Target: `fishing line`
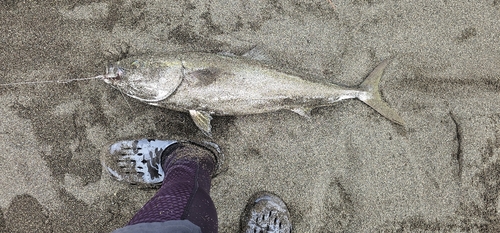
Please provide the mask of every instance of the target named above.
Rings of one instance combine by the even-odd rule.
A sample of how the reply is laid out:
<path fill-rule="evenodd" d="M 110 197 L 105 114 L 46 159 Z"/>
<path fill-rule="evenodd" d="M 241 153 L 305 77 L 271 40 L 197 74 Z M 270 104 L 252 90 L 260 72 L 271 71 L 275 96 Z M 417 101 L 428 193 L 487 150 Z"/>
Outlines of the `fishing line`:
<path fill-rule="evenodd" d="M 25 85 L 41 84 L 46 83 L 63 83 L 61 84 L 69 83 L 75 81 L 91 80 L 96 79 L 103 79 L 107 77 L 104 75 L 99 75 L 99 76 L 87 78 L 79 78 L 64 80 L 56 80 L 38 81 L 19 82 L 17 82 L 4 84 L 0 84 L 0 86 L 6 86 Z"/>
<path fill-rule="evenodd" d="M 125 95 L 120 89 L 119 91 L 124 99 L 130 110 L 133 111 L 132 108 L 127 99 L 125 96 Z"/>
<path fill-rule="evenodd" d="M 6 86 L 25 85 L 41 84 L 46 83 L 57 83 L 62 84 L 69 83 L 75 81 L 79 81 L 90 80 L 99 79 L 114 78 L 106 75 L 98 75 L 100 76 L 85 78 L 79 78 L 63 80 L 56 80 L 38 81 L 18 82 L 4 84 L 0 84 L 0 86 Z M 124 94 L 121 90 L 119 90 L 127 105 L 132 112 L 132 108 L 131 106 L 127 100 Z"/>

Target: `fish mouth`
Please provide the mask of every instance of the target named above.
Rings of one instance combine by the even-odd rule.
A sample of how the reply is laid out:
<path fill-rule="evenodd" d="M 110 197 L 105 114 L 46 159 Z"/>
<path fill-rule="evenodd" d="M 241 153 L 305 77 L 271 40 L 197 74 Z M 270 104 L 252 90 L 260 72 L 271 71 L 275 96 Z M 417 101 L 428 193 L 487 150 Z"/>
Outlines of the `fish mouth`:
<path fill-rule="evenodd" d="M 113 65 L 108 65 L 108 66 L 106 70 L 106 74 L 105 74 L 103 79 L 105 83 L 111 84 L 115 83 L 117 81 L 121 80 L 125 72 L 123 69 L 117 66 Z"/>

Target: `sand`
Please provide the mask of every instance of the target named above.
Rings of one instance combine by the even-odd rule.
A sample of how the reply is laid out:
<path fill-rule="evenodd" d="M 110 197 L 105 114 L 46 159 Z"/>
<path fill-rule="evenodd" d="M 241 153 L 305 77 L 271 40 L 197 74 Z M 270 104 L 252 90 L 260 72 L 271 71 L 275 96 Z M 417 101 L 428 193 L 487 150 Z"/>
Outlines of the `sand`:
<path fill-rule="evenodd" d="M 107 63 L 128 56 L 194 51 L 243 53 L 256 46 L 278 66 L 292 68 L 311 81 L 351 85 L 358 85 L 380 61 L 391 57 L 380 87 L 385 100 L 407 121 L 405 127 L 395 125 L 361 102 L 350 100 L 314 110 L 310 121 L 290 111 L 245 116 L 216 117 L 213 121 L 213 139 L 226 153 L 226 170 L 214 179 L 211 193 L 219 214 L 220 232 L 238 232 L 239 217 L 247 200 L 255 191 L 268 190 L 280 195 L 289 206 L 296 232 L 500 232 L 500 109 L 500 2 L 496 0 L 481 1 L 393 1 L 389 0 L 237 1 L 144 1 L 10 1 L 0 2 L 0 83 L 52 81 L 93 77 L 103 73 Z M 113 180 L 101 167 L 100 157 L 106 155 L 109 145 L 119 140 L 140 138 L 189 139 L 202 137 L 187 114 L 150 106 L 127 97 L 100 80 L 0 86 L 0 129 L 1 167 L 0 186 L 0 232 L 109 232 L 124 225 L 145 202 L 154 195 L 155 190 L 142 190 Z"/>

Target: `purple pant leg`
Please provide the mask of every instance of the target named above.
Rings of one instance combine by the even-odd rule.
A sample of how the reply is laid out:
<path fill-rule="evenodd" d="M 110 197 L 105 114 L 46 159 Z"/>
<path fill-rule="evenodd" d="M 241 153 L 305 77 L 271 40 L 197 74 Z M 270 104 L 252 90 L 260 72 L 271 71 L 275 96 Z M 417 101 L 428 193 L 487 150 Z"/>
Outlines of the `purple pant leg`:
<path fill-rule="evenodd" d="M 163 163 L 163 168 L 165 172 L 165 178 L 161 187 L 154 197 L 143 206 L 130 221 L 127 225 L 150 222 L 162 222 L 172 220 L 188 220 L 201 228 L 203 233 L 214 232 L 218 232 L 218 221 L 215 207 L 209 195 L 211 183 L 211 175 L 214 168 L 211 152 L 198 146 L 190 145 L 173 145 L 163 153 L 166 159 Z"/>

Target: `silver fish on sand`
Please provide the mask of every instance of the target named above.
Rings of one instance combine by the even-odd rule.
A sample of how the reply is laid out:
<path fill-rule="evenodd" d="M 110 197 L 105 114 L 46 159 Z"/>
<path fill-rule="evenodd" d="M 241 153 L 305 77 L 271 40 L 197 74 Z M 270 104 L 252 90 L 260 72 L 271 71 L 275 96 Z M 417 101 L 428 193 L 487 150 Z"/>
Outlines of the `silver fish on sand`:
<path fill-rule="evenodd" d="M 358 87 L 347 87 L 331 84 L 323 84 L 307 81 L 293 74 L 275 69 L 264 63 L 246 56 L 230 56 L 206 53 L 197 53 L 193 52 L 161 57 L 137 57 L 127 58 L 109 66 L 104 77 L 104 81 L 131 97 L 146 103 L 178 111 L 189 112 L 196 125 L 207 135 L 211 134 L 211 116 L 255 114 L 287 109 L 307 117 L 313 108 L 330 105 L 341 100 L 356 98 L 367 104 L 383 116 L 397 124 L 403 125 L 404 121 L 381 97 L 378 85 L 384 70 L 390 60 L 381 62 Z"/>

